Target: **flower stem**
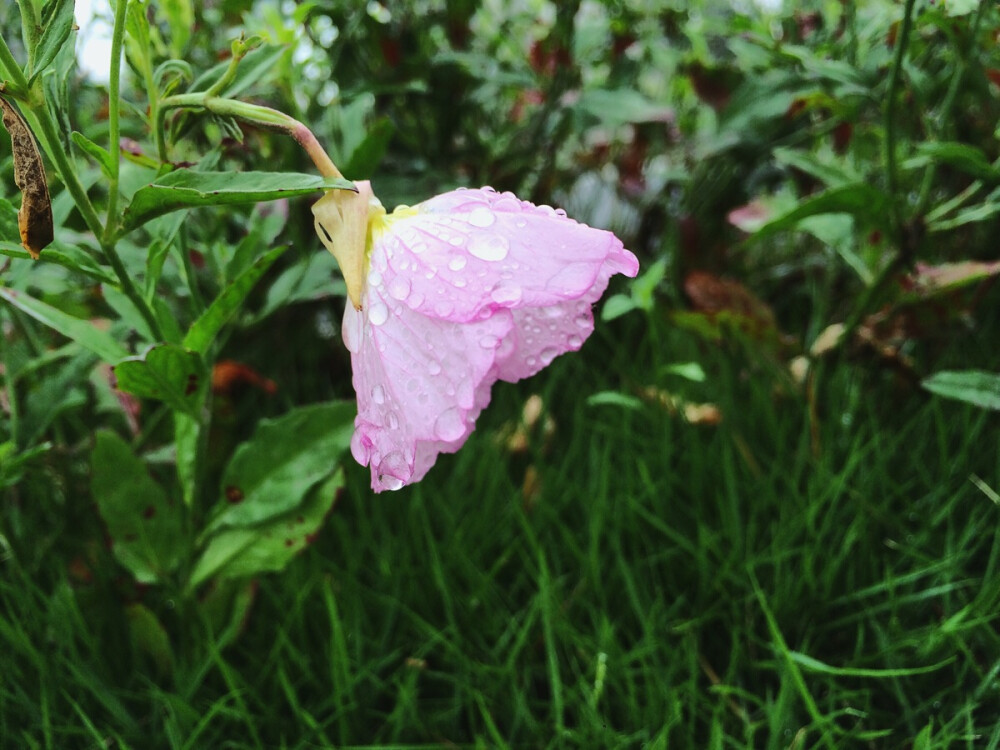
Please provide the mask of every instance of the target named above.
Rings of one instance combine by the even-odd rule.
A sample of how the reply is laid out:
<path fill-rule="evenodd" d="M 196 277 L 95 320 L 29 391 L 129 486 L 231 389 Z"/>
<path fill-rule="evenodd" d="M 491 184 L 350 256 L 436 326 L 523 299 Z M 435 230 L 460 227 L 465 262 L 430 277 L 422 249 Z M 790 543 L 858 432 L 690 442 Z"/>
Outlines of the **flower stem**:
<path fill-rule="evenodd" d="M 110 161 L 109 190 L 107 213 L 102 244 L 111 247 L 117 223 L 120 165 L 120 90 L 121 58 L 125 26 L 127 0 L 116 0 L 109 75 L 108 121 L 109 125 L 109 148 L 113 157 Z"/>
<path fill-rule="evenodd" d="M 903 62 L 907 50 L 909 35 L 912 24 L 912 16 L 915 0 L 906 0 L 899 31 L 895 43 L 894 55 L 883 114 L 884 140 L 884 165 L 888 193 L 890 200 L 890 219 L 895 242 L 900 245 L 901 239 L 902 225 L 898 191 L 895 132 L 895 106 Z"/>
<path fill-rule="evenodd" d="M 161 122 L 154 123 L 154 128 L 162 129 L 162 119 L 168 109 L 181 108 L 203 108 L 217 115 L 234 117 L 289 135 L 299 143 L 311 158 L 322 176 L 329 177 L 343 178 L 342 174 L 332 161 L 315 136 L 304 124 L 277 110 L 240 101 L 210 95 L 206 92 L 169 96 L 161 100 L 159 114 Z"/>

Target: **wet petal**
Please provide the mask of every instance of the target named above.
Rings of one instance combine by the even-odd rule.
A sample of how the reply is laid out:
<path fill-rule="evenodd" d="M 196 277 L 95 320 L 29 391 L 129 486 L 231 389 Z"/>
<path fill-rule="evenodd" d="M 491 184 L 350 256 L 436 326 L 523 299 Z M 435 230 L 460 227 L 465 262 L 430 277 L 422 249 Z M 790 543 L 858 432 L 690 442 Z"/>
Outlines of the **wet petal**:
<path fill-rule="evenodd" d="M 344 318 L 344 340 L 351 351 L 358 410 L 352 453 L 359 462 L 371 466 L 373 490 L 395 489 L 424 477 L 439 453 L 456 451 L 467 439 L 481 410 L 489 403 L 491 385 L 498 379 L 514 381 L 536 373 L 561 353 L 579 349 L 593 330 L 592 304 L 600 297 L 614 273 L 636 276 L 639 262 L 612 233 L 587 227 L 548 207 L 541 207 L 486 189 L 453 191 L 373 222 L 370 262 L 360 312 L 349 305 Z"/>

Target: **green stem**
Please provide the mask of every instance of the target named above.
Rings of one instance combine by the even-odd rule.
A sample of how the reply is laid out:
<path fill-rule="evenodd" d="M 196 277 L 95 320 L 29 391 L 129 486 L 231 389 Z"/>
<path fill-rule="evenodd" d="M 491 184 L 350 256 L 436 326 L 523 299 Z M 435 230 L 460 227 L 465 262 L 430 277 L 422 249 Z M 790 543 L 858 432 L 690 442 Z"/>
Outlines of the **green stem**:
<path fill-rule="evenodd" d="M 22 36 L 28 56 L 28 69 L 33 69 L 34 55 L 40 35 L 41 20 L 34 0 L 17 0 L 20 12 L 22 25 Z"/>
<path fill-rule="evenodd" d="M 887 188 L 890 200 L 890 217 L 894 238 L 897 244 L 901 244 L 902 223 L 899 203 L 895 139 L 895 107 L 902 66 L 908 46 L 908 40 L 912 22 L 912 12 L 916 0 L 906 0 L 899 32 L 897 36 L 887 95 L 883 113 L 883 120 L 885 136 L 884 145 L 884 167 L 886 175 Z"/>
<path fill-rule="evenodd" d="M 981 22 L 990 3 L 986 0 L 981 0 L 970 30 L 970 42 L 959 56 L 954 72 L 940 110 L 938 118 L 940 123 L 944 126 L 949 122 L 952 110 L 957 97 L 961 82 L 968 67 L 970 50 L 976 48 L 975 41 Z M 917 203 L 913 213 L 914 218 L 923 215 L 930 198 L 930 194 L 937 168 L 936 162 L 932 161 L 925 170 Z"/>
<path fill-rule="evenodd" d="M 217 115 L 237 118 L 289 135 L 299 143 L 311 158 L 322 176 L 342 178 L 342 174 L 332 161 L 312 132 L 301 122 L 277 110 L 221 97 L 210 96 L 205 91 L 200 93 L 173 95 L 160 100 L 159 122 L 154 123 L 154 127 L 162 130 L 162 119 L 167 110 L 178 108 L 203 108 Z"/>
<path fill-rule="evenodd" d="M 113 157 L 110 161 L 109 192 L 108 205 L 102 245 L 111 247 L 117 224 L 120 164 L 120 94 L 121 58 L 125 27 L 127 0 L 118 0 L 115 9 L 115 17 L 113 30 L 109 76 L 109 100 L 108 111 L 109 133 L 109 148 Z"/>

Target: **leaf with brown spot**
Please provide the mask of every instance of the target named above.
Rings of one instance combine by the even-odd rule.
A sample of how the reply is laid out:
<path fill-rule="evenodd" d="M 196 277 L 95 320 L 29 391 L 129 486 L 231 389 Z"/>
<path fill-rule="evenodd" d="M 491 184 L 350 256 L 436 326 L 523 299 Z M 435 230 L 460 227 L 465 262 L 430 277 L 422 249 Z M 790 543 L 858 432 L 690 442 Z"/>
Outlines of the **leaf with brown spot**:
<path fill-rule="evenodd" d="M 18 222 L 22 245 L 34 259 L 38 259 L 42 249 L 54 240 L 53 218 L 50 199 L 44 167 L 39 149 L 30 129 L 22 116 L 4 97 L 0 96 L 3 123 L 11 138 L 15 183 L 23 195 L 18 217 Z"/>

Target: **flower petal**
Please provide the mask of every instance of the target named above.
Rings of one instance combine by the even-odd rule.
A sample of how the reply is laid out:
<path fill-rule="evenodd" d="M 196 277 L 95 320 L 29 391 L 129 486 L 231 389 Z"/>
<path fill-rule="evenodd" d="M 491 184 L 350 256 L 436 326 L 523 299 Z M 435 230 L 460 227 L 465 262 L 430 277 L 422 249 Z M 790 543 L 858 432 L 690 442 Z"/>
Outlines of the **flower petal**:
<path fill-rule="evenodd" d="M 561 353 L 578 349 L 593 330 L 592 304 L 601 296 L 614 272 L 635 276 L 639 263 L 613 234 L 574 222 L 561 213 L 485 189 L 448 192 L 413 208 L 405 208 L 373 225 L 370 268 L 359 312 L 348 304 L 343 323 L 344 340 L 351 352 L 359 411 L 351 450 L 358 462 L 371 466 L 373 490 L 395 489 L 424 477 L 439 453 L 457 451 L 468 437 L 481 410 L 489 403 L 491 386 L 498 378 L 513 382 L 539 371 Z"/>

